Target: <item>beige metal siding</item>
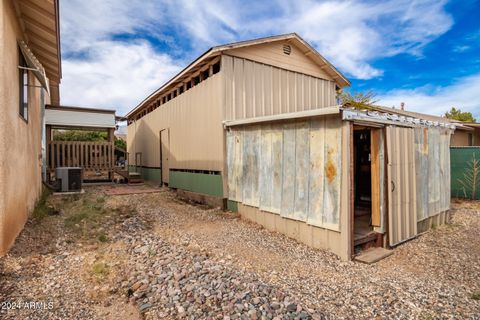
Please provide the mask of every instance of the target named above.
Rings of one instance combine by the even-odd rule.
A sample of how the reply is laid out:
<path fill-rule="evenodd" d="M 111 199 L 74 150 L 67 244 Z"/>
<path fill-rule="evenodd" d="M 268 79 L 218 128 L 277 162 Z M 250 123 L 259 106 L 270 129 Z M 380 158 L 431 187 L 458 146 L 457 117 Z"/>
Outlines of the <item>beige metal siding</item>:
<path fill-rule="evenodd" d="M 222 71 L 225 75 L 225 84 L 224 120 L 234 120 L 314 109 L 336 105 L 336 86 L 334 82 L 309 75 L 237 57 L 222 54 Z"/>
<path fill-rule="evenodd" d="M 226 51 L 227 55 L 233 56 L 274 66 L 278 68 L 289 70 L 328 80 L 333 80 L 321 67 L 321 66 L 308 57 L 301 49 L 290 42 L 286 41 L 276 41 L 274 42 L 266 43 L 244 47 Z M 290 46 L 291 51 L 289 55 L 285 54 L 283 50 L 284 45 Z"/>
<path fill-rule="evenodd" d="M 417 235 L 416 193 L 415 158 L 415 151 L 414 130 L 411 128 L 391 126 L 386 126 L 388 167 L 387 172 L 388 178 L 387 183 L 388 188 L 389 236 L 389 245 L 396 245 Z"/>
<path fill-rule="evenodd" d="M 141 152 L 144 166 L 160 168 L 160 141 L 159 132 L 163 129 L 169 129 L 169 147 L 168 156 L 170 169 L 183 169 L 202 170 L 223 171 L 223 152 L 222 101 L 222 72 L 219 72 L 180 95 L 174 98 L 128 126 L 127 144 L 129 155 L 129 164 L 135 164 L 135 153 Z"/>

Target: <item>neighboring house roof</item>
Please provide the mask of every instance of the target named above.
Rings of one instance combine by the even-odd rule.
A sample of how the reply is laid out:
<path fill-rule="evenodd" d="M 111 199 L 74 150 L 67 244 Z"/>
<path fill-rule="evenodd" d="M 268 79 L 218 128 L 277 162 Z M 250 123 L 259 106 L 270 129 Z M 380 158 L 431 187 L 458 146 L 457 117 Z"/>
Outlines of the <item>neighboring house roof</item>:
<path fill-rule="evenodd" d="M 311 46 L 296 33 L 290 33 L 288 34 L 280 35 L 238 42 L 212 47 L 191 63 L 170 80 L 147 97 L 126 115 L 127 118 L 143 107 L 160 94 L 172 88 L 172 85 L 182 81 L 184 77 L 197 68 L 204 65 L 206 61 L 210 61 L 214 57 L 225 51 L 250 46 L 283 40 L 291 42 L 299 48 L 303 49 L 303 53 L 307 55 L 316 63 L 321 66 L 324 71 L 329 74 L 341 89 L 350 85 L 350 81 L 331 64 Z"/>
<path fill-rule="evenodd" d="M 99 128 L 103 129 L 108 128 L 116 128 L 115 110 L 78 107 L 56 106 L 46 105 L 45 114 L 45 124 L 53 127 L 62 128 Z"/>
<path fill-rule="evenodd" d="M 474 123 L 464 122 L 456 120 L 451 120 L 457 127 L 457 129 L 465 131 L 473 131 L 476 129 L 480 129 L 480 123 Z"/>

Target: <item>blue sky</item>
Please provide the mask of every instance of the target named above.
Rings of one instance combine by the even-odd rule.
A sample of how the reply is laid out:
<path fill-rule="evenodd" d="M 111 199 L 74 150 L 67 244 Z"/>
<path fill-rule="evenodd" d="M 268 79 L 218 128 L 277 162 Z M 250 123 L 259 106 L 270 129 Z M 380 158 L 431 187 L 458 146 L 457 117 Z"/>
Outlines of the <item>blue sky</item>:
<path fill-rule="evenodd" d="M 61 32 L 63 67 L 62 104 L 110 108 L 118 109 L 117 114 L 125 114 L 153 91 L 211 46 L 236 41 L 291 32 L 296 32 L 311 44 L 353 82 L 350 91 L 374 90 L 381 104 L 394 107 L 405 101 L 407 109 L 440 115 L 453 106 L 470 111 L 480 120 L 480 0 L 448 1 L 368 1 L 354 0 L 346 1 L 278 0 L 272 1 L 226 0 L 222 1 L 168 0 L 106 0 L 102 1 L 82 0 L 61 1 Z"/>

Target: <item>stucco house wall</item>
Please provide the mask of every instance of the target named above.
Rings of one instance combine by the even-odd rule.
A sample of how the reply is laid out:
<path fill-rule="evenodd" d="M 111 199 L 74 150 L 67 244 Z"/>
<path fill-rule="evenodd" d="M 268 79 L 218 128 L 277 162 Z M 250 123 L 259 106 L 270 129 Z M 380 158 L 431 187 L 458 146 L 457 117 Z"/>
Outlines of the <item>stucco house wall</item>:
<path fill-rule="evenodd" d="M 16 237 L 20 233 L 42 190 L 41 173 L 41 153 L 42 95 L 48 103 L 48 94 L 42 94 L 43 89 L 39 88 L 40 83 L 30 71 L 29 77 L 28 102 L 28 121 L 24 120 L 19 113 L 19 60 L 19 51 L 17 40 L 23 39 L 23 34 L 11 1 L 0 1 L 0 8 L 0 36 L 1 42 L 0 59 L 2 66 L 2 75 L 0 85 L 0 104 L 2 108 L 2 117 L 0 117 L 0 250 L 0 256 L 5 254 L 12 245 Z"/>

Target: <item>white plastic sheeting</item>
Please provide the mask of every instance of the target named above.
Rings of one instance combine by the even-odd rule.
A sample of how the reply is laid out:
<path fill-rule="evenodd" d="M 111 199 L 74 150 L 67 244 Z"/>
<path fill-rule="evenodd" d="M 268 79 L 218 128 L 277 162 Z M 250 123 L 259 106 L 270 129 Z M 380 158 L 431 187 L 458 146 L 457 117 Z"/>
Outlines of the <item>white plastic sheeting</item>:
<path fill-rule="evenodd" d="M 266 124 L 244 127 L 232 127 L 227 133 L 227 154 L 229 199 L 267 211 L 279 214 L 283 217 L 305 222 L 312 225 L 339 231 L 341 164 L 341 117 L 323 117 L 280 124 Z"/>

